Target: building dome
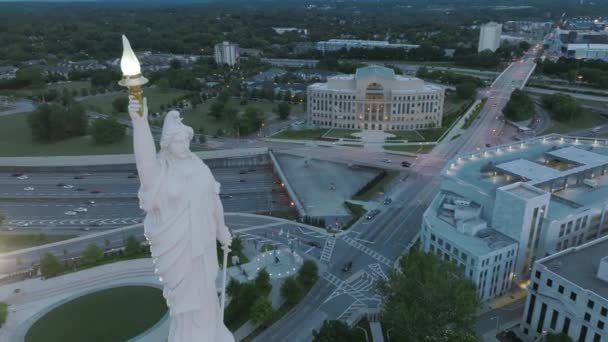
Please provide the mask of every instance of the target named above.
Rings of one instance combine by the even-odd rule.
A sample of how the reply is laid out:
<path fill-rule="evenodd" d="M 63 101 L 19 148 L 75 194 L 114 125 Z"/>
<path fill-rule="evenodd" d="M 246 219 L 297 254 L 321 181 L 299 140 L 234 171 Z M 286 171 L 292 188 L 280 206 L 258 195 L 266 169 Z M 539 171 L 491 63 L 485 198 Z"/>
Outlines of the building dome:
<path fill-rule="evenodd" d="M 357 68 L 355 76 L 357 78 L 361 78 L 373 76 L 378 77 L 389 80 L 395 79 L 395 74 L 394 70 L 383 66 L 376 65 L 372 65 L 367 67 Z"/>

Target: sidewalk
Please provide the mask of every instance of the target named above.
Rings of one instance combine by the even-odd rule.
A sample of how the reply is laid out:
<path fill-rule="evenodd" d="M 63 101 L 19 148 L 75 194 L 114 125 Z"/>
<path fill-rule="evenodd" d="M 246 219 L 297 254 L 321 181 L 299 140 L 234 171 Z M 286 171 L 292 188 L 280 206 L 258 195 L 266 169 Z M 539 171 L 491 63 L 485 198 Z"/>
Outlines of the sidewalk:
<path fill-rule="evenodd" d="M 494 299 L 483 304 L 478 312 L 478 316 L 479 315 L 486 313 L 490 311 L 498 309 L 517 301 L 527 296 L 527 290 L 518 288 L 511 291 L 500 297 Z"/>

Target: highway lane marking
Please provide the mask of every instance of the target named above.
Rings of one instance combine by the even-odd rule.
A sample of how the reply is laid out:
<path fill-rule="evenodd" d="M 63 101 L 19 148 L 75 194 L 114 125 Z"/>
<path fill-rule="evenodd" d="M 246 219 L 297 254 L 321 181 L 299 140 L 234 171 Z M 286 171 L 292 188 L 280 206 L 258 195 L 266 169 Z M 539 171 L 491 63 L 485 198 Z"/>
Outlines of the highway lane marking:
<path fill-rule="evenodd" d="M 375 242 L 363 239 L 357 238 L 354 239 L 357 241 L 363 242 L 365 243 L 374 244 Z"/>
<path fill-rule="evenodd" d="M 315 247 L 311 247 L 303 253 L 308 254 L 311 252 L 311 251 L 315 249 Z"/>

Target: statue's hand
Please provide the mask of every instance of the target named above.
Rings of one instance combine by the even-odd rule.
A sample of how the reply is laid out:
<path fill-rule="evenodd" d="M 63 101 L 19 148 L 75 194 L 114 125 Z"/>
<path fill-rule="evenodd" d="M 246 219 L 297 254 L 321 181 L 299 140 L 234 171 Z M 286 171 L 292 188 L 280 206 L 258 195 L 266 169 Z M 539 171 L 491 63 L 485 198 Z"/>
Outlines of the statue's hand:
<path fill-rule="evenodd" d="M 139 111 L 141 106 L 139 100 L 138 100 L 133 96 L 129 96 L 129 100 L 128 111 L 130 116 L 134 122 L 137 121 L 142 121 L 147 122 L 148 117 L 148 113 L 147 98 L 143 97 L 143 114 L 144 115 L 140 116 Z"/>

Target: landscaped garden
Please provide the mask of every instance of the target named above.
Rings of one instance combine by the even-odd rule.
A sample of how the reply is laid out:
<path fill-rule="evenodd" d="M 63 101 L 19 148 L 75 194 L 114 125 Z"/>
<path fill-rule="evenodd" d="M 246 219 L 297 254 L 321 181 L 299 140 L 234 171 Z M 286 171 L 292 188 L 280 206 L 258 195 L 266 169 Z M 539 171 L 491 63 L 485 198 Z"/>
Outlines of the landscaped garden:
<path fill-rule="evenodd" d="M 126 341 L 146 331 L 160 321 L 167 311 L 167 307 L 161 289 L 147 286 L 125 286 L 101 290 L 75 299 L 59 306 L 47 313 L 34 323 L 25 336 L 25 342 L 83 342 Z"/>

